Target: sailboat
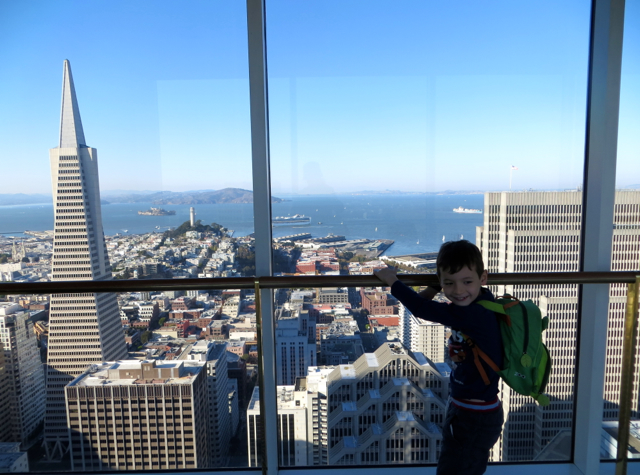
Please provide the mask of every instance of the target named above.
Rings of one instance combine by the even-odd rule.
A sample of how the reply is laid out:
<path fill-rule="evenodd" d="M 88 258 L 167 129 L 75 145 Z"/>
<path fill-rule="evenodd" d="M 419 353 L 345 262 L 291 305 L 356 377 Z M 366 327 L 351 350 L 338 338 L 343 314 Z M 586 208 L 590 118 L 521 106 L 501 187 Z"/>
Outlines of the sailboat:
<path fill-rule="evenodd" d="M 443 244 L 445 241 L 445 235 L 443 235 L 442 240 Z"/>
<path fill-rule="evenodd" d="M 417 241 L 417 244 L 420 244 L 419 238 Z"/>

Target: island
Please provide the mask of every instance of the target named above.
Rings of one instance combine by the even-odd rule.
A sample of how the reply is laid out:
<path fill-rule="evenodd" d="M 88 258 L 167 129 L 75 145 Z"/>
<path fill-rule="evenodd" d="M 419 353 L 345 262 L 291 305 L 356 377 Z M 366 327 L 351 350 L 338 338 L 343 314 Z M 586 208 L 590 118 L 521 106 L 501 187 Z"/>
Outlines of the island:
<path fill-rule="evenodd" d="M 140 215 L 153 216 L 167 216 L 174 215 L 177 213 L 173 210 L 166 210 L 161 208 L 157 208 L 151 207 L 149 210 L 145 211 L 138 211 L 139 216 Z"/>

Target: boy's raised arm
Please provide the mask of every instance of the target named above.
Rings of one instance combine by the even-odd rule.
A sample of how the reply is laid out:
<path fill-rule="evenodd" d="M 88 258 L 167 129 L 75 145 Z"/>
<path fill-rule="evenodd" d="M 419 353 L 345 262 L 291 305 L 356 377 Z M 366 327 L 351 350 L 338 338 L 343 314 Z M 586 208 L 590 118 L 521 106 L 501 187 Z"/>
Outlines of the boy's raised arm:
<path fill-rule="evenodd" d="M 378 270 L 374 270 L 374 275 L 380 279 L 381 281 L 385 283 L 390 287 L 398 280 L 397 275 L 397 269 L 394 267 L 386 267 Z"/>
<path fill-rule="evenodd" d="M 437 289 L 430 286 L 429 286 L 424 289 L 418 293 L 419 296 L 428 300 L 432 300 L 440 291 L 440 289 Z"/>
<path fill-rule="evenodd" d="M 394 267 L 387 267 L 382 269 L 374 270 L 374 275 L 390 287 L 397 281 L 399 280 L 397 277 L 397 269 Z M 428 300 L 432 300 L 437 294 L 441 289 L 437 288 L 428 287 L 417 294 L 421 297 Z"/>

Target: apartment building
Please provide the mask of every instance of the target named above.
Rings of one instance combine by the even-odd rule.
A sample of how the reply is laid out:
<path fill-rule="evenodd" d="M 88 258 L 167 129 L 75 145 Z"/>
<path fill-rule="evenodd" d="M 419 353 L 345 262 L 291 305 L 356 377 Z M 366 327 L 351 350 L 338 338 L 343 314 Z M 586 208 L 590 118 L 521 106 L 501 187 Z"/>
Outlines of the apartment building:
<path fill-rule="evenodd" d="M 323 304 L 325 303 L 330 304 L 345 304 L 349 303 L 349 294 L 347 288 L 318 288 L 316 292 L 318 303 Z"/>
<path fill-rule="evenodd" d="M 363 288 L 360 289 L 361 304 L 362 308 L 366 310 L 373 315 L 390 315 L 397 314 L 398 309 L 397 305 L 397 301 L 390 293 L 373 289 Z"/>

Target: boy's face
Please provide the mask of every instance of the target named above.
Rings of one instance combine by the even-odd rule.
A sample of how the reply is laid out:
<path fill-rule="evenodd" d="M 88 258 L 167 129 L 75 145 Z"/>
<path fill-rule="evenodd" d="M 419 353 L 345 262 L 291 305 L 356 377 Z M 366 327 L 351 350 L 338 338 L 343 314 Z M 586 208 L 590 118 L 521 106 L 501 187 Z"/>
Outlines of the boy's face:
<path fill-rule="evenodd" d="M 481 287 L 487 283 L 487 271 L 485 270 L 481 276 L 473 269 L 466 266 L 457 272 L 452 274 L 444 270 L 440 270 L 440 283 L 445 295 L 454 305 L 463 306 L 468 306 L 477 298 L 481 291 Z"/>

